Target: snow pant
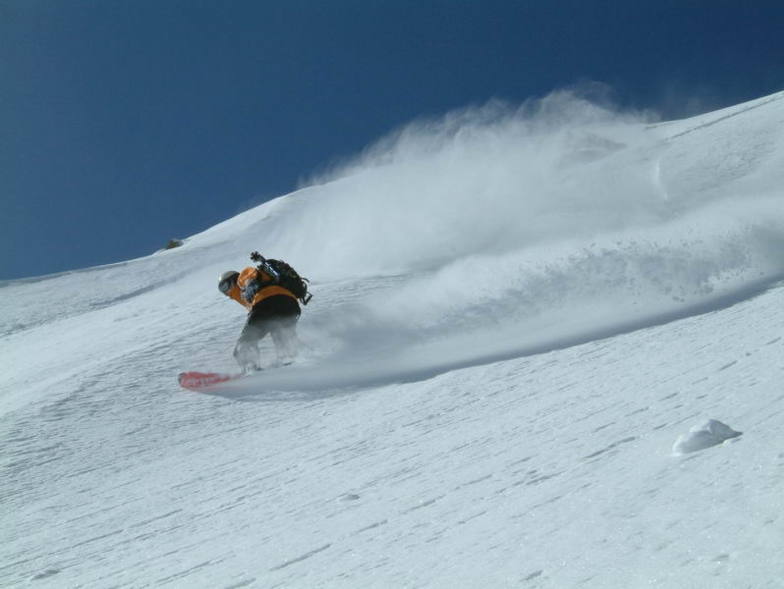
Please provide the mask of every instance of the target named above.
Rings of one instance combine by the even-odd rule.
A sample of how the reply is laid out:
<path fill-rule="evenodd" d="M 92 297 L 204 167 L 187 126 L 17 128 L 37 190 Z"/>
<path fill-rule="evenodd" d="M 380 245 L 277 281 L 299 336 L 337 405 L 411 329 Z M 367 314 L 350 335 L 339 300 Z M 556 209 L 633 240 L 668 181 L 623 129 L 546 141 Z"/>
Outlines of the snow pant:
<path fill-rule="evenodd" d="M 259 358 L 258 342 L 268 334 L 271 335 L 275 348 L 277 364 L 285 364 L 293 361 L 297 354 L 297 344 L 296 325 L 301 311 L 298 303 L 294 298 L 284 295 L 273 295 L 257 303 L 250 311 L 245 325 L 234 349 L 234 356 L 241 368 L 246 371 L 261 369 Z"/>

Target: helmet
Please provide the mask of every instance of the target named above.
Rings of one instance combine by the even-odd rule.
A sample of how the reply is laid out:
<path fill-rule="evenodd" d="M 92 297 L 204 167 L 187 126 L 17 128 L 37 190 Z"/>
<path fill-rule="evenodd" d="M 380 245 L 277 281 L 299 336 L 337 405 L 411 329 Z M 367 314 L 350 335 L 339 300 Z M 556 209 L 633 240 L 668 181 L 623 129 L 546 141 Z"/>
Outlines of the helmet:
<path fill-rule="evenodd" d="M 221 274 L 219 278 L 219 283 L 218 287 L 221 293 L 228 294 L 228 291 L 236 284 L 239 274 L 237 271 L 229 270 Z"/>

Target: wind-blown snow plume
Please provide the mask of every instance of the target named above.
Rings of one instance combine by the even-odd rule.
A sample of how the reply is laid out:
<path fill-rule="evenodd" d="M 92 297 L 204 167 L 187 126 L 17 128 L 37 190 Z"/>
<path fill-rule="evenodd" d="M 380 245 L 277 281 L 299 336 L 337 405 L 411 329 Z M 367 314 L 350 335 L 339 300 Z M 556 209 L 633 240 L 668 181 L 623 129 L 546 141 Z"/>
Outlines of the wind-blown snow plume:
<path fill-rule="evenodd" d="M 609 180 L 598 173 L 586 177 L 585 168 L 622 149 L 649 144 L 653 138 L 641 131 L 637 118 L 618 115 L 565 93 L 515 109 L 497 102 L 447 115 L 440 120 L 416 122 L 378 143 L 356 161 L 333 173 L 308 211 L 303 226 L 318 225 L 319 251 L 332 262 L 345 259 L 347 272 L 378 273 L 438 268 L 461 257 L 484 253 L 495 254 L 612 228 L 634 216 L 650 214 L 639 203 L 658 199 L 648 178 L 638 178 L 640 170 L 618 170 Z M 627 188 L 638 192 L 630 199 Z"/>
<path fill-rule="evenodd" d="M 304 273 L 319 281 L 375 281 L 379 287 L 371 299 L 350 301 L 343 311 L 315 318 L 318 332 L 330 334 L 352 349 L 401 349 L 426 344 L 472 356 L 553 345 L 708 307 L 784 275 L 784 204 L 781 196 L 780 127 L 770 127 L 770 114 L 755 117 L 756 108 L 781 100 L 781 94 L 756 103 L 673 123 L 654 124 L 649 115 L 618 113 L 564 91 L 516 108 L 497 102 L 409 125 L 366 150 L 360 157 L 271 208 L 269 222 L 251 233 L 304 267 Z"/>

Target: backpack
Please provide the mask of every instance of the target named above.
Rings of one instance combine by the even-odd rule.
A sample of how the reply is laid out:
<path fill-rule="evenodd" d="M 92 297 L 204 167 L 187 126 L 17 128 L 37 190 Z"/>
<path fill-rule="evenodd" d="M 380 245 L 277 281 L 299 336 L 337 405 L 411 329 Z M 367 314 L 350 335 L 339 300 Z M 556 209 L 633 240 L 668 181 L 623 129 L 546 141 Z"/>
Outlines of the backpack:
<path fill-rule="evenodd" d="M 257 252 L 253 252 L 250 256 L 251 260 L 258 263 L 257 269 L 269 275 L 273 278 L 273 284 L 276 284 L 288 290 L 306 306 L 310 300 L 313 294 L 308 293 L 307 287 L 308 279 L 302 277 L 288 264 L 282 260 L 266 259 Z"/>

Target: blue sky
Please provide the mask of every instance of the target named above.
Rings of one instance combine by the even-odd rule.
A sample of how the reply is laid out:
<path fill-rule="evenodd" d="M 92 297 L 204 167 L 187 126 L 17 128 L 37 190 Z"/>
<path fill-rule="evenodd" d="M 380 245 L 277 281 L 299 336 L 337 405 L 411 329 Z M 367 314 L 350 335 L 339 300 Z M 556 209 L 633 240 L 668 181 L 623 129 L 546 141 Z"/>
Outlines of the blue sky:
<path fill-rule="evenodd" d="M 515 103 L 590 80 L 609 84 L 620 107 L 656 109 L 666 118 L 677 118 L 759 97 L 784 89 L 784 3 L 777 1 L 644 1 L 355 0 L 270 2 L 263 0 L 0 0 L 0 279 L 38 275 L 124 260 L 152 253 L 171 238 L 189 236 L 265 200 L 295 189 L 300 180 L 348 156 L 411 120 L 498 98 Z"/>

